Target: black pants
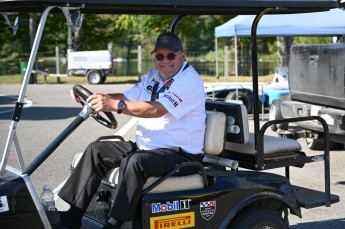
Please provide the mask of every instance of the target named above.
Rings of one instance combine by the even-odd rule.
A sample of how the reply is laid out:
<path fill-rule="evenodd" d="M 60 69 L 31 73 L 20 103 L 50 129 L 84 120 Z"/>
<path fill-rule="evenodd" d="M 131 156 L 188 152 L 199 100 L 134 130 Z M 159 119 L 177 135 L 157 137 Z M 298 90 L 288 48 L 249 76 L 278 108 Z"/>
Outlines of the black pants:
<path fill-rule="evenodd" d="M 92 143 L 88 146 L 78 164 L 58 195 L 69 204 L 80 209 L 85 212 L 101 181 L 108 171 L 116 167 L 120 169 L 118 184 L 115 194 L 114 204 L 110 213 L 110 217 L 123 221 L 127 221 L 131 219 L 140 200 L 141 195 L 141 191 L 149 176 L 162 176 L 172 169 L 177 164 L 188 160 L 173 149 L 163 149 L 139 151 L 133 142 L 103 141 Z"/>

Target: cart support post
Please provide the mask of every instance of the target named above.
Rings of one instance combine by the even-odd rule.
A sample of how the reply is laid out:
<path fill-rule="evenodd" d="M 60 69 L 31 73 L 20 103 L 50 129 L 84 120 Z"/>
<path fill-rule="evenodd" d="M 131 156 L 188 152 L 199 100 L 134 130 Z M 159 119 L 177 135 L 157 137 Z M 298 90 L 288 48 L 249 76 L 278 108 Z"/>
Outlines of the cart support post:
<path fill-rule="evenodd" d="M 54 6 L 50 6 L 46 8 L 42 14 L 39 25 L 37 30 L 35 39 L 32 48 L 27 67 L 25 73 L 24 78 L 18 99 L 17 103 L 23 103 L 27 88 L 30 78 L 33 67 L 34 62 L 36 58 L 37 54 L 38 47 L 41 39 L 47 17 L 50 11 L 50 10 L 54 8 Z M 2 176 L 5 170 L 8 160 L 10 149 L 12 145 L 16 127 L 19 120 L 12 120 L 10 126 L 10 128 L 1 162 L 0 169 L 0 177 Z"/>
<path fill-rule="evenodd" d="M 260 139 L 260 133 L 259 135 L 260 128 L 259 111 L 259 107 L 258 84 L 258 71 L 257 48 L 257 30 L 258 24 L 262 16 L 273 9 L 274 8 L 266 8 L 257 15 L 254 20 L 252 25 L 251 32 L 251 44 L 252 66 L 252 77 L 253 89 L 254 111 L 253 116 L 254 120 L 254 143 L 256 158 L 256 163 L 259 167 L 263 166 L 264 161 L 263 160 L 263 154 L 258 154 L 259 151 L 258 146 L 262 146 L 263 142 L 263 139 Z"/>

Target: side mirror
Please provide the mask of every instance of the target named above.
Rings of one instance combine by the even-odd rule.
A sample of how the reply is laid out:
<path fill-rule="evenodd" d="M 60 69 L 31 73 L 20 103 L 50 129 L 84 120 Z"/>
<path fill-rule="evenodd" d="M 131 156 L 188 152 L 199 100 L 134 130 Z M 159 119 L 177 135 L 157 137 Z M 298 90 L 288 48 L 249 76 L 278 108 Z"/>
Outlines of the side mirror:
<path fill-rule="evenodd" d="M 83 17 L 84 17 L 83 14 L 80 13 L 79 9 L 70 10 L 69 8 L 62 8 L 62 10 L 67 20 L 68 27 L 69 26 L 72 30 L 74 32 L 78 32 L 80 29 L 82 25 Z"/>
<path fill-rule="evenodd" d="M 18 15 L 15 19 L 14 23 L 13 24 L 13 35 L 15 35 L 17 31 L 19 24 L 19 17 Z"/>
<path fill-rule="evenodd" d="M 72 24 L 73 27 L 72 28 L 73 32 L 78 32 L 80 29 L 82 25 L 83 17 L 84 17 L 83 14 L 81 14 L 79 10 L 77 10 L 73 11 L 70 15 L 70 17 Z"/>
<path fill-rule="evenodd" d="M 19 23 L 19 16 L 15 17 L 17 18 L 15 19 L 13 24 L 10 22 L 12 21 L 10 21 L 8 16 L 13 14 L 15 13 L 1 13 L 1 14 L 5 19 L 9 27 L 13 29 L 13 35 L 15 35 L 17 31 Z"/>

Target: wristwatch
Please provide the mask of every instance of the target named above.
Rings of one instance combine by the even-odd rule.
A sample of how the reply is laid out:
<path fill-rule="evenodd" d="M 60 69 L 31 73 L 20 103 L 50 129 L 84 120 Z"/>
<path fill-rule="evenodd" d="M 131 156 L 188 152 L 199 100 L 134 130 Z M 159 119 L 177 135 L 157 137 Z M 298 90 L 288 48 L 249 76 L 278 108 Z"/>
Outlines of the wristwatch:
<path fill-rule="evenodd" d="M 126 107 L 126 103 L 122 100 L 121 99 L 118 103 L 117 108 L 117 113 L 120 114 L 122 113 L 123 109 L 127 108 Z"/>

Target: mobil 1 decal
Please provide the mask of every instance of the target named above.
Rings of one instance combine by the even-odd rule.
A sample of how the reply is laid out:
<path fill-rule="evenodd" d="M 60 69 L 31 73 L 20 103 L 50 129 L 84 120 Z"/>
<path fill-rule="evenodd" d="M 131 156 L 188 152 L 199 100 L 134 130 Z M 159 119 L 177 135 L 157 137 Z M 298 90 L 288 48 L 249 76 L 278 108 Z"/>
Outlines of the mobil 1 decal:
<path fill-rule="evenodd" d="M 169 202 L 163 203 L 152 203 L 151 207 L 152 209 L 152 213 L 161 213 L 177 211 L 186 210 L 190 209 L 190 205 L 191 199 L 185 199 L 181 200 L 177 200 Z"/>
<path fill-rule="evenodd" d="M 216 210 L 216 201 L 214 200 L 215 201 L 210 201 L 200 202 L 200 213 L 202 217 L 206 220 L 210 220 L 215 214 Z"/>

